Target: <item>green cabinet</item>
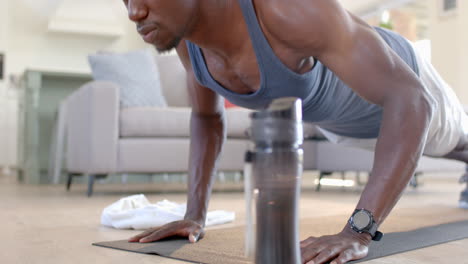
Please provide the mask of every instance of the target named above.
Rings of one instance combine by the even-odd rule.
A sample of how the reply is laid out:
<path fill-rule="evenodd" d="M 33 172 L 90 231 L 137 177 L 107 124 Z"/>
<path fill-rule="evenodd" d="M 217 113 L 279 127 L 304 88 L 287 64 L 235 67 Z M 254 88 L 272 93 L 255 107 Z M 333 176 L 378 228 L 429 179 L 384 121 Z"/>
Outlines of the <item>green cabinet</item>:
<path fill-rule="evenodd" d="M 74 91 L 87 82 L 92 80 L 91 75 L 85 74 L 40 71 L 34 70 L 27 70 L 24 74 L 23 88 L 19 98 L 18 149 L 19 180 L 29 184 L 37 184 L 50 183 L 47 172 L 49 164 L 50 146 L 51 146 L 54 124 L 60 102 Z"/>

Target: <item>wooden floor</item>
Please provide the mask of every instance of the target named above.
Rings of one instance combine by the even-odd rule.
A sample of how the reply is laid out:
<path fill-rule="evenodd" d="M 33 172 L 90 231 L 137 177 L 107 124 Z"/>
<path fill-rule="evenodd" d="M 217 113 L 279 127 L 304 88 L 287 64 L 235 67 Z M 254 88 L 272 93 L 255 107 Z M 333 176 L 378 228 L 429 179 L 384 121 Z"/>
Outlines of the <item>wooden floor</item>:
<path fill-rule="evenodd" d="M 14 176 L 0 175 L 0 221 L 1 225 L 0 254 L 0 263 L 45 263 L 49 264 L 60 263 L 114 263 L 156 263 L 169 264 L 182 262 L 149 255 L 144 255 L 90 246 L 92 242 L 126 239 L 139 231 L 116 230 L 100 226 L 100 214 L 102 209 L 120 198 L 131 194 L 144 192 L 151 202 L 166 199 L 177 202 L 185 203 L 185 193 L 172 186 L 150 185 L 109 185 L 97 184 L 95 195 L 91 198 L 85 197 L 85 186 L 75 184 L 71 192 L 66 192 L 64 186 L 29 186 L 16 183 Z M 316 217 L 351 213 L 359 197 L 359 190 L 351 188 L 344 191 L 340 188 L 324 187 L 321 193 L 315 193 L 310 183 L 315 175 L 306 175 L 301 201 L 301 217 Z M 423 185 L 417 190 L 408 190 L 398 205 L 401 208 L 412 208 L 416 210 L 420 207 L 434 204 L 455 208 L 462 185 L 458 185 L 456 175 L 429 175 L 423 178 Z M 468 263 L 468 239 L 366 262 L 375 264 L 428 263 Z M 243 197 L 241 192 L 215 192 L 209 209 L 235 210 L 237 214 L 237 221 L 220 227 L 243 225 Z M 167 191 L 173 187 L 179 191 L 174 194 Z M 239 189 L 238 185 L 228 189 Z"/>

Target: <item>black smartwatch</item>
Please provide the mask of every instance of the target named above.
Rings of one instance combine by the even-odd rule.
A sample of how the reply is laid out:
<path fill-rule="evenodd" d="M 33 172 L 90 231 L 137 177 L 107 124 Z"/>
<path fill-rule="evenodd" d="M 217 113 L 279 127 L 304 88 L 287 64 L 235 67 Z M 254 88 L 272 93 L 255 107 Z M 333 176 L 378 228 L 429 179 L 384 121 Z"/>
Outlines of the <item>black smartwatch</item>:
<path fill-rule="evenodd" d="M 379 241 L 383 238 L 383 233 L 377 231 L 378 226 L 374 219 L 374 218 L 371 212 L 365 209 L 356 209 L 349 220 L 349 223 L 352 229 L 357 232 L 362 234 L 363 233 L 367 233 L 371 235 L 373 241 Z"/>

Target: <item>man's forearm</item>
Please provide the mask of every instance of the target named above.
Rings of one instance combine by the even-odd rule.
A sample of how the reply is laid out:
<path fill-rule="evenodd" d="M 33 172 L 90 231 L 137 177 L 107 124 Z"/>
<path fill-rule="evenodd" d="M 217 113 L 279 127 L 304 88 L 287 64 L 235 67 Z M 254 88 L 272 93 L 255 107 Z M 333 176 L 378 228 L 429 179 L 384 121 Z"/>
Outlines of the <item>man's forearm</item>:
<path fill-rule="evenodd" d="M 224 141 L 226 136 L 225 123 L 223 114 L 211 115 L 203 115 L 192 112 L 191 121 L 191 134 L 190 155 L 188 181 L 188 187 L 187 210 L 185 218 L 196 221 L 203 225 L 205 224 L 207 209 L 211 193 L 212 185 L 215 177 L 216 163 L 221 152 Z"/>
<path fill-rule="evenodd" d="M 399 199 L 401 195 L 415 171 L 418 162 L 422 154 L 426 142 L 427 134 L 432 115 L 432 110 L 431 99 L 427 97 L 423 96 L 405 100 L 389 102 L 384 106 L 384 114 L 382 124 L 381 133 L 376 148 L 374 166 L 368 183 L 356 208 L 364 208 L 373 212 L 375 219 L 378 224 L 382 223 Z"/>

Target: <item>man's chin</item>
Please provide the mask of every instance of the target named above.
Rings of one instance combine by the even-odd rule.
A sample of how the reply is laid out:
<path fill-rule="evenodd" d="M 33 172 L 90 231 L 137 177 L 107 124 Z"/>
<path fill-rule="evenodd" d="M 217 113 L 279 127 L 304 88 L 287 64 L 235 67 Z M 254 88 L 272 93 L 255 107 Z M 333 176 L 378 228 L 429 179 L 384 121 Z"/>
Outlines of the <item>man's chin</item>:
<path fill-rule="evenodd" d="M 154 46 L 158 52 L 159 53 L 166 53 L 171 51 L 177 47 L 181 41 L 181 38 L 177 38 L 175 39 L 168 43 L 170 44 L 162 45 L 160 45 L 154 44 Z"/>

